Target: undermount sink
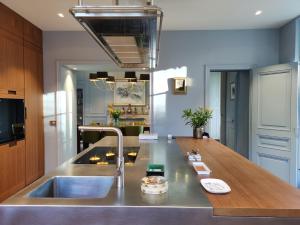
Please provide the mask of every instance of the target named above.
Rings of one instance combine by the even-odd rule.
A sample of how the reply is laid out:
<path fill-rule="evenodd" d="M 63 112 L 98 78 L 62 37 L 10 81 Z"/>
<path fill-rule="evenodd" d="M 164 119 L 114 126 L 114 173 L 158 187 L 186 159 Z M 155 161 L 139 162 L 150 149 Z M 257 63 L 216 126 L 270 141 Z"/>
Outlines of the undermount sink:
<path fill-rule="evenodd" d="M 31 192 L 29 193 L 28 197 L 33 198 L 88 198 L 86 199 L 93 198 L 102 198 L 106 197 L 110 190 L 114 181 L 114 176 L 57 176 L 50 179 L 41 185 Z"/>

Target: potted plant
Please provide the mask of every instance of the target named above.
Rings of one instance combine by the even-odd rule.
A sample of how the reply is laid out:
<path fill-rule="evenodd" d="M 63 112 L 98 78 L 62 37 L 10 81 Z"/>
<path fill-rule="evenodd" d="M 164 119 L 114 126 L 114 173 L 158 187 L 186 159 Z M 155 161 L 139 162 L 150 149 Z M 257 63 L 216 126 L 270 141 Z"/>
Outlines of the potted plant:
<path fill-rule="evenodd" d="M 115 125 L 118 125 L 120 116 L 121 114 L 121 110 L 117 109 L 112 109 L 110 113 L 110 114 L 114 121 Z"/>
<path fill-rule="evenodd" d="M 193 137 L 196 138 L 200 139 L 203 138 L 204 128 L 207 124 L 210 118 L 211 120 L 212 116 L 212 110 L 205 108 L 199 108 L 193 112 L 191 108 L 183 110 L 183 113 L 182 118 L 186 121 L 185 125 L 191 125 L 189 126 L 193 127 Z"/>

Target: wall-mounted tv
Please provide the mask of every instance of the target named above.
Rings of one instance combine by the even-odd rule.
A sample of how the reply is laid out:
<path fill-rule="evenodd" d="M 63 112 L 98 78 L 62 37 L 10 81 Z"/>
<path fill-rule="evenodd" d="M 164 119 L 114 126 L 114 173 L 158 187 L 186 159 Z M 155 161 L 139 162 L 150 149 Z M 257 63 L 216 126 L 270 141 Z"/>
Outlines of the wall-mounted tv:
<path fill-rule="evenodd" d="M 0 98 L 0 144 L 1 144 L 13 141 L 24 139 L 25 135 L 24 128 L 24 110 L 24 100 L 20 99 L 8 99 Z"/>

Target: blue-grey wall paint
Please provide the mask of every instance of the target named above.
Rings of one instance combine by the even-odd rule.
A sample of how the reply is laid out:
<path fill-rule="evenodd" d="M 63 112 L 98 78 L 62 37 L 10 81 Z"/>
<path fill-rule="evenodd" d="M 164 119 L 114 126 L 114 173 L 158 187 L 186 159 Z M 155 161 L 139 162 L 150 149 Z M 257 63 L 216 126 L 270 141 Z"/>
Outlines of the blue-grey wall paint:
<path fill-rule="evenodd" d="M 155 82 L 155 76 L 164 76 L 164 71 L 171 69 L 186 67 L 191 86 L 188 86 L 187 95 L 172 95 L 172 84 L 168 80 L 168 91 L 161 93 L 154 93 L 153 100 L 153 125 L 155 130 L 161 135 L 165 135 L 169 133 L 176 135 L 192 135 L 192 128 L 185 126 L 181 116 L 182 110 L 190 107 L 194 108 L 204 106 L 205 65 L 246 64 L 259 66 L 263 66 L 275 64 L 279 63 L 279 31 L 275 29 L 267 30 L 250 30 L 228 31 L 173 31 L 163 32 L 161 40 L 160 62 L 158 70 L 163 72 L 154 75 L 154 80 L 153 89 L 156 90 L 158 86 L 163 85 L 162 77 L 159 82 Z M 173 75 L 169 74 L 164 78 L 169 80 L 170 76 L 182 76 L 185 74 L 178 74 L 175 70 Z"/>
<path fill-rule="evenodd" d="M 300 33 L 300 19 L 298 18 L 297 18 L 280 28 L 279 33 L 279 59 L 280 63 L 284 63 L 295 62 L 299 61 L 300 47 L 299 49 L 300 36 L 299 31 Z"/>
<path fill-rule="evenodd" d="M 192 107 L 203 106 L 204 102 L 204 73 L 206 64 L 214 65 L 219 64 L 248 64 L 262 66 L 276 64 L 279 62 L 279 31 L 275 29 L 269 29 L 265 30 L 250 30 L 228 31 L 168 31 L 162 32 L 161 42 L 160 63 L 158 69 L 164 80 L 164 71 L 169 69 L 184 68 L 189 79 L 188 95 L 172 95 L 172 85 L 170 79 L 167 80 L 168 90 L 153 96 L 153 122 L 154 130 L 161 135 L 165 135 L 169 133 L 176 135 L 192 135 L 191 128 L 185 126 L 181 118 L 181 113 L 184 108 Z M 56 92 L 56 63 L 58 60 L 79 61 L 110 61 L 103 51 L 97 45 L 85 32 L 44 32 L 44 75 L 45 93 Z M 152 89 L 158 89 L 163 84 L 160 82 L 153 84 Z M 170 70 L 172 74 L 167 76 L 182 76 L 179 69 L 177 75 Z M 156 96 L 163 96 L 165 101 L 164 103 Z"/>

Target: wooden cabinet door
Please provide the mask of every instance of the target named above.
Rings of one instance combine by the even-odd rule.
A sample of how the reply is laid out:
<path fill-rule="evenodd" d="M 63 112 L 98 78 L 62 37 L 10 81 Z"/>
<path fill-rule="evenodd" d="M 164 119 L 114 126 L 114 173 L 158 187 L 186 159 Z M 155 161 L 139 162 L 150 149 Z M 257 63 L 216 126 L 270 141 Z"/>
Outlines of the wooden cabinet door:
<path fill-rule="evenodd" d="M 4 200 L 13 194 L 21 189 L 25 186 L 25 141 L 12 142 L 8 144 L 4 144 L 0 145 L 0 202 Z"/>
<path fill-rule="evenodd" d="M 44 174 L 44 156 L 43 113 L 42 104 L 43 92 L 43 88 L 42 53 L 40 49 L 36 48 L 25 42 L 24 45 L 24 57 L 25 79 L 25 95 L 26 117 L 25 123 L 26 135 L 26 184 L 30 184 Z"/>
<path fill-rule="evenodd" d="M 42 48 L 42 31 L 40 29 L 29 22 L 25 20 L 24 23 L 24 40 L 31 43 L 32 44 L 40 48 Z"/>
<path fill-rule="evenodd" d="M 23 59 L 23 40 L 20 38 L 9 33 L 4 30 L 0 29 L 0 94 L 6 97 L 17 98 L 24 98 L 24 80 Z"/>
<path fill-rule="evenodd" d="M 19 36 L 17 37 L 23 38 L 23 18 L 12 10 L 7 7 L 2 3 L 0 3 L 0 19 L 1 23 L 0 24 L 0 28 L 9 32 L 14 36 Z"/>

